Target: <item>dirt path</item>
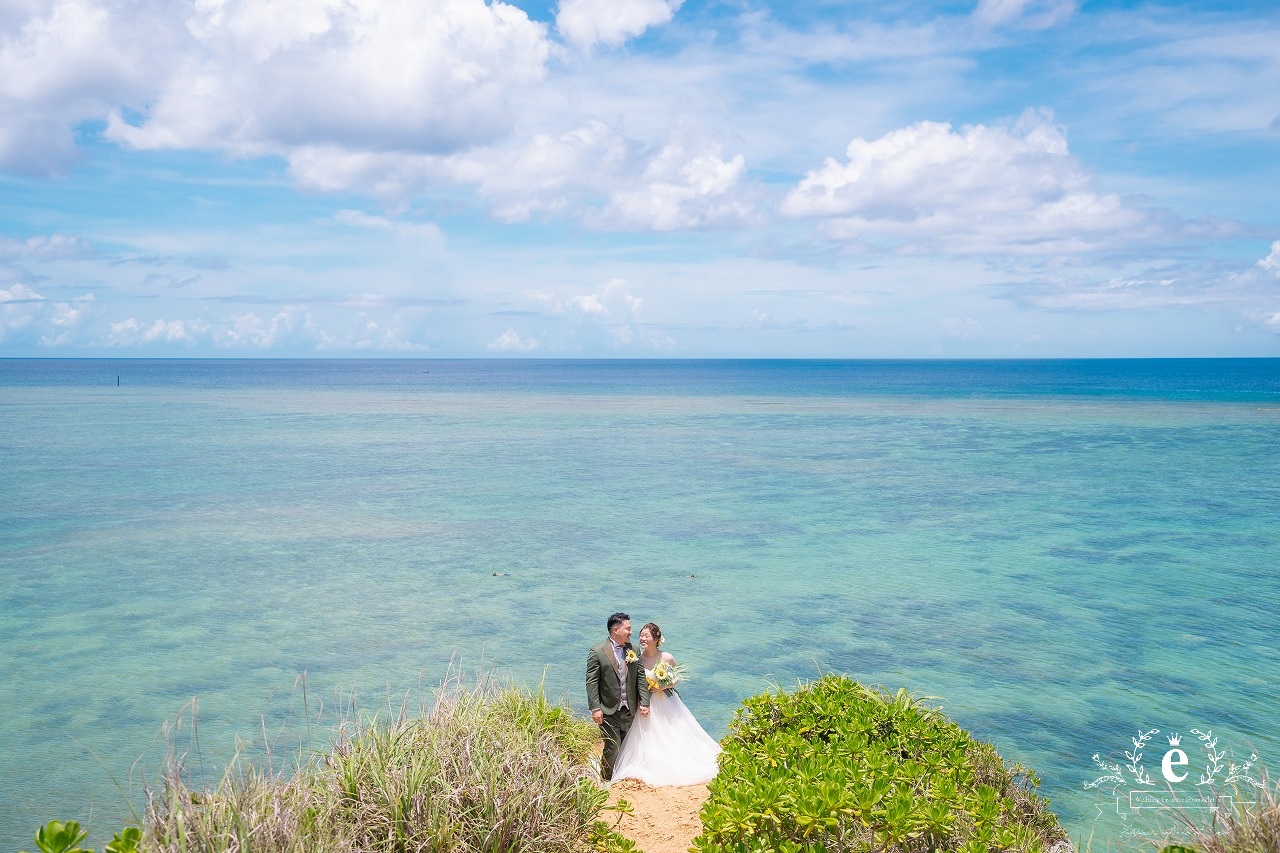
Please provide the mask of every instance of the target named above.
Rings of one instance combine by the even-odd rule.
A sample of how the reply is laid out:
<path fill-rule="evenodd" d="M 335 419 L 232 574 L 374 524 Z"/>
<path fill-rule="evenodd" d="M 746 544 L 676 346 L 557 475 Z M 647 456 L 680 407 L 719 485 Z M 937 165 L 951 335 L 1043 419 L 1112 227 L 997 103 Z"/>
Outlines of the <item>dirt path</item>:
<path fill-rule="evenodd" d="M 643 853 L 687 853 L 692 839 L 700 833 L 699 811 L 708 795 L 706 785 L 651 788 L 636 780 L 627 779 L 616 782 L 610 786 L 610 803 L 623 798 L 634 806 L 634 816 L 624 816 L 618 827 L 619 832 L 632 840 Z M 607 813 L 607 819 L 615 817 L 615 813 Z"/>

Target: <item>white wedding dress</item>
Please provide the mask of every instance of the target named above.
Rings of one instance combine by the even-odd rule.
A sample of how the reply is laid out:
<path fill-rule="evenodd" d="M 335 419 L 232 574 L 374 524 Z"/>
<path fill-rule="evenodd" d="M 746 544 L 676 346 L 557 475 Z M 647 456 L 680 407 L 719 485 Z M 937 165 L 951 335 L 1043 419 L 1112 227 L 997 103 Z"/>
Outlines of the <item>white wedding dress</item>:
<path fill-rule="evenodd" d="M 652 787 L 689 785 L 709 782 L 716 774 L 720 745 L 707 734 L 678 696 L 670 691 L 652 691 L 649 717 L 636 715 L 623 741 L 612 775 L 612 779 L 635 778 Z"/>

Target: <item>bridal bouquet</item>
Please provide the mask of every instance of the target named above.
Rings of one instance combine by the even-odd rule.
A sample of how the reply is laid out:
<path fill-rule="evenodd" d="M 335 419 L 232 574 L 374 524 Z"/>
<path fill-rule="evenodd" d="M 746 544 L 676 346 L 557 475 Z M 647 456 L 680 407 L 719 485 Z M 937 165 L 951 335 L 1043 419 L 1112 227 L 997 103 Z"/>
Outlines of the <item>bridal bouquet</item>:
<path fill-rule="evenodd" d="M 649 690 L 668 689 L 673 687 L 684 679 L 685 671 L 681 666 L 662 661 L 655 666 L 648 678 Z"/>

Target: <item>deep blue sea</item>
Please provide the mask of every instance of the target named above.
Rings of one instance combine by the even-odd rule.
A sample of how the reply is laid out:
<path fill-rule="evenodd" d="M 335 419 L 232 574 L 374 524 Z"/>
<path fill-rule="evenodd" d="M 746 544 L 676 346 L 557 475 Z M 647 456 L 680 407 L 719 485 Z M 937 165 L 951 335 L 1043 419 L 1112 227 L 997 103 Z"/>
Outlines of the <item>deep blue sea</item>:
<path fill-rule="evenodd" d="M 300 726 L 322 737 L 326 718 L 353 702 L 368 709 L 438 682 L 454 669 L 497 671 L 584 710 L 582 663 L 614 609 L 658 623 L 691 677 L 682 695 L 713 736 L 721 737 L 742 698 L 832 671 L 934 698 L 954 720 L 1040 774 L 1043 790 L 1077 841 L 1136 850 L 1135 777 L 1159 774 L 1174 731 L 1193 777 L 1256 776 L 1262 766 L 1280 767 L 1280 359 L 1019 361 L 9 360 L 0 364 L 0 852 L 29 848 L 34 830 L 51 817 L 87 823 L 100 847 L 158 780 L 166 722 L 184 720 L 172 738 L 211 783 L 234 752 L 278 763 Z M 1124 782 L 1087 787 L 1109 773 Z"/>

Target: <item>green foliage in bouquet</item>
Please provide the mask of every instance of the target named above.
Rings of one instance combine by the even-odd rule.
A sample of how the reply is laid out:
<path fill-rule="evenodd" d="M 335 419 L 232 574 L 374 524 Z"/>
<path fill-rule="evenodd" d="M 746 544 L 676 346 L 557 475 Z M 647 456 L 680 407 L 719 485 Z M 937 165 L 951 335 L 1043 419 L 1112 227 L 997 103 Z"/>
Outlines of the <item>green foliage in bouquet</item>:
<path fill-rule="evenodd" d="M 1033 793 L 1039 782 L 1034 773 L 1020 766 L 1008 767 L 991 745 L 977 741 L 938 711 L 900 689 L 897 693 L 866 687 L 845 676 L 828 675 L 788 693 L 770 691 L 748 699 L 740 707 L 725 738 L 717 777 L 709 785 L 710 796 L 701 813 L 703 833 L 693 840 L 695 853 L 795 853 L 799 851 L 898 851 L 902 853 L 1014 851 L 1038 853 L 1066 841 L 1067 836 L 1045 800 Z"/>

